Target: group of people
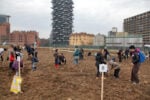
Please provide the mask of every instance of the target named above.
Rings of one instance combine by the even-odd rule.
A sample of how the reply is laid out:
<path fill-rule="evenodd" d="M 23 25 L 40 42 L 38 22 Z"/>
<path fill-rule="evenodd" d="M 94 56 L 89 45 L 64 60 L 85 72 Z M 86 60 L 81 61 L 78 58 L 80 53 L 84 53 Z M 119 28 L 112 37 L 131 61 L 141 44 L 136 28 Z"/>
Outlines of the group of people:
<path fill-rule="evenodd" d="M 53 55 L 55 59 L 54 63 L 55 61 L 55 67 L 57 68 L 60 66 L 58 65 L 65 64 L 66 64 L 66 60 L 67 62 L 66 58 L 63 53 L 59 53 L 58 50 L 59 49 L 56 49 L 54 54 Z M 81 48 L 79 49 L 76 45 L 75 50 L 73 54 L 74 59 L 74 63 L 76 66 L 79 62 L 79 60 L 83 60 L 84 58 L 84 52 L 83 48 Z"/>
<path fill-rule="evenodd" d="M 23 67 L 23 55 L 22 50 L 20 46 L 10 45 L 9 48 L 0 48 L 0 52 L 1 60 L 3 63 L 5 59 L 4 60 L 5 56 L 4 58 L 4 52 L 8 51 L 8 53 L 6 55 L 7 58 L 6 58 L 9 62 L 9 69 L 15 72 L 18 72 L 18 63 L 17 59 L 19 56 L 20 62 L 20 67 Z"/>
<path fill-rule="evenodd" d="M 37 67 L 37 63 L 39 62 L 38 56 L 38 52 L 35 44 L 33 45 L 27 45 L 26 43 L 25 48 L 28 54 L 28 60 L 31 60 L 32 64 L 32 70 L 35 71 Z"/>
<path fill-rule="evenodd" d="M 123 59 L 128 59 L 130 54 L 131 57 L 132 55 L 127 47 L 125 51 L 124 51 L 121 49 L 119 50 L 117 54 L 118 54 L 119 63 L 120 61 L 121 63 Z"/>
<path fill-rule="evenodd" d="M 58 69 L 61 64 L 66 64 L 66 59 L 64 55 L 62 54 L 64 53 L 60 53 L 59 54 L 58 49 L 56 49 L 54 55 L 53 55 L 55 59 L 54 58 L 55 62 L 54 60 L 55 64 L 55 68 L 57 68 Z"/>
<path fill-rule="evenodd" d="M 9 69 L 12 71 L 17 73 L 18 71 L 19 66 L 18 66 L 19 64 L 21 69 L 23 69 L 24 66 L 23 61 L 23 55 L 24 55 L 22 51 L 25 50 L 27 50 L 28 56 L 28 61 L 29 59 L 32 63 L 32 70 L 35 71 L 36 69 L 36 63 L 38 62 L 37 53 L 38 55 L 36 48 L 32 46 L 26 45 L 24 47 L 17 45 L 11 45 L 8 47 L 7 45 L 7 48 L 3 47 L 0 48 L 0 61 L 2 62 L 6 62 L 3 60 L 7 59 L 5 60 L 9 61 Z M 5 56 L 4 53 L 4 52 L 6 52 Z M 17 63 L 21 62 L 20 63 L 20 64 Z"/>
<path fill-rule="evenodd" d="M 132 59 L 132 64 L 133 68 L 132 66 L 131 77 L 131 82 L 134 84 L 138 84 L 139 82 L 138 74 L 140 66 L 141 66 L 141 62 L 142 64 L 146 59 L 146 58 L 143 52 L 138 48 L 137 48 L 133 45 L 132 45 L 124 51 L 121 49 L 118 51 L 117 56 L 118 54 L 118 59 L 119 61 L 116 60 L 116 57 L 110 55 L 110 54 L 107 48 L 105 48 L 102 50 L 101 50 L 95 54 L 95 61 L 96 61 L 95 65 L 97 70 L 96 75 L 97 80 L 100 75 L 99 67 L 101 67 L 98 65 L 103 64 L 107 64 L 108 66 L 108 73 L 104 73 L 104 75 L 106 75 L 112 70 L 114 70 L 114 73 L 113 74 L 115 78 L 119 78 L 119 74 L 121 69 L 120 63 L 121 63 L 123 59 L 128 59 L 129 57 L 129 55 Z M 80 55 L 81 50 L 78 49 L 78 47 L 75 47 L 75 50 L 73 54 L 74 60 L 74 64 L 78 64 L 78 62 L 80 58 L 79 53 Z M 90 51 L 87 56 L 91 56 L 92 54 Z"/>
<path fill-rule="evenodd" d="M 137 84 L 139 83 L 139 79 L 138 74 L 141 64 L 142 63 L 146 60 L 146 57 L 142 51 L 138 48 L 137 48 L 133 45 L 130 46 L 130 47 L 123 52 L 123 51 L 121 48 L 118 53 L 117 52 L 118 56 L 119 62 L 116 62 L 115 58 L 113 57 L 110 59 L 109 60 L 105 58 L 105 53 L 104 55 L 104 59 L 102 53 L 102 52 L 97 53 L 96 58 L 97 75 L 98 78 L 99 76 L 99 64 L 103 64 L 102 63 L 106 64 L 106 63 L 110 66 L 112 67 L 109 69 L 114 69 L 114 76 L 117 78 L 119 78 L 120 67 L 120 63 L 121 63 L 123 58 L 128 60 L 129 54 L 132 59 L 131 63 L 132 61 L 132 65 L 131 78 L 132 79 L 130 79 L 133 84 Z M 104 50 L 104 52 L 106 51 L 108 50 Z M 100 56 L 100 57 L 97 56 L 101 55 Z"/>
<path fill-rule="evenodd" d="M 132 65 L 133 65 L 131 73 L 131 80 L 133 84 L 137 84 L 139 83 L 138 72 L 141 65 L 145 60 L 146 59 L 144 55 L 141 51 L 141 50 L 137 48 L 133 45 L 130 46 L 130 47 L 123 52 L 123 50 L 119 50 L 117 54 L 118 56 L 119 62 L 117 62 L 116 57 L 111 56 L 109 52 L 106 48 L 97 52 L 95 55 L 95 61 L 96 61 L 95 65 L 97 70 L 96 74 L 96 78 L 98 78 L 100 76 L 99 67 L 100 64 L 106 64 L 110 67 L 107 69 L 112 70 L 113 68 L 114 72 L 114 76 L 115 78 L 119 78 L 119 74 L 121 69 L 119 61 L 121 63 L 124 56 L 126 60 L 129 56 L 129 53 L 132 58 Z M 5 51 L 8 51 L 8 55 L 7 60 L 9 60 L 9 68 L 13 71 L 18 71 L 17 57 L 19 56 L 21 58 L 20 63 L 20 67 L 23 67 L 23 55 L 22 50 L 25 49 L 27 50 L 28 56 L 28 60 L 31 60 L 32 64 L 32 70 L 35 71 L 36 69 L 36 65 L 39 60 L 38 59 L 38 52 L 35 46 L 36 45 L 25 45 L 25 47 L 23 48 L 20 46 L 9 45 L 11 46 L 8 48 L 0 48 L 0 60 L 3 61 L 4 61 L 4 55 L 3 55 Z M 58 49 L 56 49 L 53 55 L 54 56 L 55 68 L 57 68 L 58 69 L 60 65 L 65 64 L 66 64 L 67 61 L 66 58 L 63 53 L 59 53 Z M 79 64 L 79 60 L 85 59 L 84 58 L 84 50 L 81 48 L 75 47 L 75 49 L 73 53 L 74 60 L 74 64 L 77 65 Z M 91 52 L 89 52 L 87 56 L 91 56 Z M 104 74 L 107 75 L 107 73 Z"/>
<path fill-rule="evenodd" d="M 107 65 L 111 68 L 108 68 L 109 70 L 112 69 L 110 70 L 114 69 L 114 76 L 115 78 L 119 78 L 120 66 L 120 64 L 116 62 L 116 61 L 115 57 L 113 57 L 111 58 L 109 51 L 105 48 L 104 50 L 100 50 L 100 51 L 96 53 L 95 58 L 96 63 L 95 63 L 97 70 L 96 79 L 97 77 L 97 80 L 100 75 L 100 70 L 99 72 L 100 66 L 98 65 L 103 64 L 109 64 Z M 104 73 L 104 75 L 107 75 L 107 73 Z"/>
<path fill-rule="evenodd" d="M 79 50 L 78 46 L 76 46 L 74 51 L 73 54 L 74 59 L 74 63 L 76 66 L 79 62 L 79 60 L 83 60 L 84 58 L 84 52 L 83 48 L 80 48 Z"/>

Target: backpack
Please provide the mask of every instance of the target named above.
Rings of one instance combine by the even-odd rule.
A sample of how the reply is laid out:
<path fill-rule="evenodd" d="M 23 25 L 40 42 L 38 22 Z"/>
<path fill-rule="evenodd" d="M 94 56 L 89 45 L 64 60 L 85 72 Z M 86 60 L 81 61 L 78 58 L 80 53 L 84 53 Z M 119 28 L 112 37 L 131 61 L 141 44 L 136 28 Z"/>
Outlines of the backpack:
<path fill-rule="evenodd" d="M 146 58 L 144 54 L 140 51 L 139 54 L 139 62 L 142 63 L 146 60 Z"/>
<path fill-rule="evenodd" d="M 15 60 L 12 65 L 12 69 L 17 70 L 18 70 L 18 62 L 19 61 Z M 23 67 L 23 61 L 21 59 L 20 63 L 20 67 Z"/>

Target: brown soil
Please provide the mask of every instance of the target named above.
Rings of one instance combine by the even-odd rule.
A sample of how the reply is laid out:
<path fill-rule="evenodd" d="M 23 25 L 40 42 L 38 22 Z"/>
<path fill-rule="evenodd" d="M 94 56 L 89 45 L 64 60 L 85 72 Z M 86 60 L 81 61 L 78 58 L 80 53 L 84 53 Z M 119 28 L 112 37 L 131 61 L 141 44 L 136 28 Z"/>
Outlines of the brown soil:
<path fill-rule="evenodd" d="M 10 92 L 10 88 L 12 80 L 14 73 L 8 70 L 8 63 L 5 63 L 4 66 L 0 65 L 0 100 L 100 100 L 101 90 L 101 79 L 96 79 L 95 75 L 96 73 L 95 61 L 93 56 L 89 57 L 85 57 L 84 60 L 80 61 L 80 63 L 78 66 L 74 66 L 73 61 L 72 53 L 67 52 L 63 52 L 67 59 L 67 63 L 66 65 L 62 65 L 59 69 L 55 69 L 54 64 L 53 52 L 51 50 L 47 49 L 39 49 L 39 56 L 40 62 L 38 63 L 38 67 L 36 71 L 32 71 L 31 68 L 31 61 L 26 61 L 27 57 L 25 55 L 24 59 L 24 66 L 25 64 L 24 70 L 22 73 L 23 82 L 22 85 L 22 89 L 23 93 L 21 94 L 17 94 L 17 95 Z M 116 79 L 112 76 L 113 72 L 104 80 L 104 100 L 150 100 L 150 61 L 147 61 L 141 66 L 139 74 L 140 80 L 141 83 L 139 85 L 135 85 L 131 84 L 130 79 L 130 75 L 132 66 L 130 64 L 131 59 L 127 60 L 124 60 L 121 66 L 120 79 Z"/>

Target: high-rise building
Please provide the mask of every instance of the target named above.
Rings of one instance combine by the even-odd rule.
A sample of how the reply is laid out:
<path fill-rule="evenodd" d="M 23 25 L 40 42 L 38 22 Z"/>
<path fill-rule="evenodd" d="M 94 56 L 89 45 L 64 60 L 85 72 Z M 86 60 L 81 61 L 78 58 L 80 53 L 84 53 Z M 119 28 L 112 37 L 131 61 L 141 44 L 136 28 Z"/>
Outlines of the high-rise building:
<path fill-rule="evenodd" d="M 52 26 L 52 31 L 50 37 L 50 44 L 54 46 L 61 45 L 69 45 L 69 36 L 72 32 L 73 24 L 73 1 L 71 0 L 52 0 L 52 6 L 53 4 L 52 9 L 53 9 L 52 16 L 52 21 L 53 19 Z"/>
<path fill-rule="evenodd" d="M 10 29 L 9 18 L 11 16 L 4 15 L 0 15 L 0 44 L 2 44 L 4 42 L 8 42 L 9 38 Z"/>
<path fill-rule="evenodd" d="M 124 31 L 129 33 L 130 34 L 141 34 L 143 36 L 143 40 L 144 44 L 150 44 L 150 11 L 148 11 L 146 12 L 141 14 L 131 17 L 124 19 Z"/>

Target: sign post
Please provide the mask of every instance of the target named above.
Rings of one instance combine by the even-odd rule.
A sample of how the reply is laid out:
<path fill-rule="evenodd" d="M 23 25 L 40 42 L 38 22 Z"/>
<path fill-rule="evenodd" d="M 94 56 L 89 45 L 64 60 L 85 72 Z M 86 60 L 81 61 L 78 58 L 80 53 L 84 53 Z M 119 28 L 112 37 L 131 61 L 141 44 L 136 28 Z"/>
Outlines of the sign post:
<path fill-rule="evenodd" d="M 99 67 L 99 72 L 103 73 L 102 74 L 101 81 L 101 100 L 103 100 L 104 90 L 104 72 L 107 72 L 108 70 L 108 68 L 106 64 L 100 64 Z"/>
<path fill-rule="evenodd" d="M 22 80 L 21 76 L 20 63 L 21 59 L 20 56 L 17 56 L 18 66 L 18 74 L 20 75 L 16 75 L 13 77 L 13 81 L 12 82 L 10 91 L 16 94 L 21 93 L 21 86 Z"/>
<path fill-rule="evenodd" d="M 17 56 L 18 66 L 18 71 L 19 75 L 18 75 L 20 78 L 21 74 L 20 63 L 21 59 L 20 56 Z"/>

